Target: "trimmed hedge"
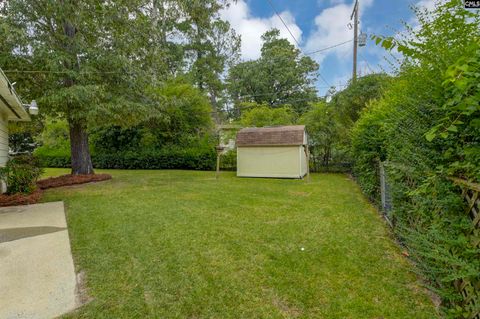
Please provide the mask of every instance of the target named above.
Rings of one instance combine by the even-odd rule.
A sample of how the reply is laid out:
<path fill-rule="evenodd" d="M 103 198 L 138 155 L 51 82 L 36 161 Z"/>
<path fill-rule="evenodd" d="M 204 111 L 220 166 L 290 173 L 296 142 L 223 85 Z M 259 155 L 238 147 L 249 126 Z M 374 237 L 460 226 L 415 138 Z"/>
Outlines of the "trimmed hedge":
<path fill-rule="evenodd" d="M 216 163 L 216 155 L 215 150 L 202 150 L 189 149 L 185 150 L 166 150 L 134 152 L 133 151 L 107 154 L 92 154 L 92 162 L 94 167 L 100 169 L 176 169 L 199 170 L 214 170 Z M 39 154 L 38 157 L 43 167 L 56 167 L 71 168 L 71 160 L 70 155 L 57 155 Z"/>

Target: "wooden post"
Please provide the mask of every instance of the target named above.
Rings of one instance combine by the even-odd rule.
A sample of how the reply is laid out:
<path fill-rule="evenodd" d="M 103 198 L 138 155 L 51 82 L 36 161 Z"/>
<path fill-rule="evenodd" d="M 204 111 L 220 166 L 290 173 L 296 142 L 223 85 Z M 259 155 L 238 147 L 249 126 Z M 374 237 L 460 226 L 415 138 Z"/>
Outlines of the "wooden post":
<path fill-rule="evenodd" d="M 358 40 L 358 25 L 359 9 L 359 5 L 358 0 L 356 0 L 354 6 L 353 13 L 352 11 L 351 20 L 353 17 L 354 21 L 354 25 L 353 27 L 354 33 L 354 37 L 353 56 L 353 67 L 352 78 L 352 82 L 355 82 L 357 77 L 357 60 Z"/>
<path fill-rule="evenodd" d="M 220 178 L 219 177 L 220 169 L 220 154 L 221 153 L 217 152 L 216 170 L 216 179 Z"/>
<path fill-rule="evenodd" d="M 216 179 L 220 178 L 219 177 L 220 171 L 220 158 L 221 154 L 224 149 L 224 147 L 219 145 L 217 146 L 216 147 L 217 154 L 216 169 Z"/>

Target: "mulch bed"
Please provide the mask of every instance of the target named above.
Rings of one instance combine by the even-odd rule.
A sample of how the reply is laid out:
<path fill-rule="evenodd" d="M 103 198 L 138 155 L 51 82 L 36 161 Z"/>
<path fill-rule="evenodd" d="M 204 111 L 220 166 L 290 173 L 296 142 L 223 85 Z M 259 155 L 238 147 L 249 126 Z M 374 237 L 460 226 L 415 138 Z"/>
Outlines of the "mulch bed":
<path fill-rule="evenodd" d="M 66 186 L 102 181 L 111 179 L 113 177 L 108 174 L 80 175 L 72 175 L 69 174 L 61 176 L 48 178 L 47 179 L 39 180 L 37 183 L 38 188 L 31 194 L 14 194 L 12 195 L 0 194 L 0 207 L 8 206 L 12 206 L 34 204 L 40 200 L 42 192 L 45 189 Z"/>
<path fill-rule="evenodd" d="M 34 204 L 38 202 L 40 200 L 42 192 L 40 189 L 36 189 L 32 194 L 14 194 L 12 195 L 0 194 L 0 207 L 9 206 L 25 205 Z"/>
<path fill-rule="evenodd" d="M 45 189 L 58 187 L 65 186 L 88 183 L 93 182 L 97 182 L 111 179 L 112 177 L 111 175 L 107 174 L 80 175 L 72 175 L 69 174 L 60 176 L 56 177 L 53 177 L 37 181 L 37 184 L 40 189 Z"/>

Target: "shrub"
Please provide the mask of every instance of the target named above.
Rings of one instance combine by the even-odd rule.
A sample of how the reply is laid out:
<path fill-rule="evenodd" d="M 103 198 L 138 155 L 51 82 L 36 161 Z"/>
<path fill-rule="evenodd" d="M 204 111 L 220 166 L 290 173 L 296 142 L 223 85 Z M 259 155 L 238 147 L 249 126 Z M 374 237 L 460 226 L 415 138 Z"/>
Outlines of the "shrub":
<path fill-rule="evenodd" d="M 385 145 L 388 143 L 386 135 L 384 123 L 390 109 L 383 99 L 373 103 L 363 111 L 360 118 L 356 123 L 351 132 L 351 148 L 353 163 L 353 174 L 358 182 L 363 191 L 373 202 L 378 203 L 380 199 L 378 167 L 380 161 L 386 160 Z"/>
<path fill-rule="evenodd" d="M 390 48 L 395 44 L 403 54 L 404 59 L 398 74 L 381 99 L 375 101 L 357 122 L 352 133 L 352 157 L 354 161 L 354 172 L 364 191 L 375 200 L 379 199 L 378 188 L 379 182 L 376 170 L 378 161 L 387 160 L 386 170 L 392 208 L 389 213 L 397 236 L 408 249 L 411 257 L 426 279 L 428 284 L 442 299 L 443 309 L 447 318 L 473 318 L 478 311 L 479 295 L 473 295 L 472 308 L 459 292 L 456 283 L 459 278 L 472 283 L 479 282 L 480 262 L 478 246 L 478 230 L 473 229 L 470 218 L 465 214 L 466 206 L 458 188 L 446 177 L 455 176 L 479 183 L 480 117 L 478 81 L 480 77 L 480 52 L 478 40 L 480 16 L 473 16 L 464 9 L 461 1 L 453 0 L 436 8 L 432 16 L 418 11 L 421 28 L 412 30 L 413 34 L 403 42 L 391 38 L 381 42 L 384 47 Z"/>
<path fill-rule="evenodd" d="M 95 168 L 110 169 L 176 169 L 199 170 L 213 170 L 216 162 L 216 154 L 214 149 L 161 149 L 157 150 L 131 151 L 111 153 L 101 153 L 92 155 L 92 163 Z M 43 167 L 71 167 L 70 155 L 66 154 L 51 154 L 42 153 L 38 155 Z"/>
<path fill-rule="evenodd" d="M 34 192 L 36 188 L 36 182 L 41 175 L 43 171 L 40 167 L 38 159 L 30 155 L 20 155 L 9 160 L 5 168 L 0 168 L 0 178 L 6 182 L 7 186 L 7 194 L 15 194 L 19 193 L 26 194 L 30 194 Z"/>
<path fill-rule="evenodd" d="M 61 148 L 59 149 L 51 148 L 47 146 L 41 146 L 34 150 L 34 155 L 38 158 L 42 167 L 71 167 L 71 162 L 70 151 L 66 149 Z"/>
<path fill-rule="evenodd" d="M 233 171 L 236 170 L 237 166 L 237 154 L 236 150 L 231 150 L 221 155 L 220 162 L 220 166 L 221 170 Z"/>

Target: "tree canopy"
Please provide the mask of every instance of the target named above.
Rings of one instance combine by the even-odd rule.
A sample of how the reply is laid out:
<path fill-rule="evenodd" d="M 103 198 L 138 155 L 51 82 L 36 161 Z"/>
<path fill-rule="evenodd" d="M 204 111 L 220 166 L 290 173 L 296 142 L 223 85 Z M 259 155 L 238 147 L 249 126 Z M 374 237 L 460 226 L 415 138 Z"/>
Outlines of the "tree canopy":
<path fill-rule="evenodd" d="M 5 68 L 18 71 L 8 75 L 17 83 L 19 93 L 26 99 L 38 99 L 43 113 L 65 118 L 69 124 L 72 156 L 72 173 L 93 173 L 88 146 L 88 128 L 107 124 L 134 125 L 151 117 L 162 117 L 166 106 L 152 91 L 171 76 L 190 74 L 193 82 L 201 89 L 207 88 L 212 100 L 216 100 L 223 88 L 219 84 L 220 74 L 238 50 L 239 39 L 230 29 L 228 24 L 219 18 L 219 10 L 228 5 L 228 1 L 142 0 L 127 1 L 69 0 L 54 2 L 47 0 L 9 0 L 0 9 L 0 35 L 2 39 L 0 61 Z"/>
<path fill-rule="evenodd" d="M 241 117 L 240 122 L 243 126 L 248 127 L 261 127 L 268 126 L 289 125 L 295 123 L 295 114 L 290 108 L 286 107 L 272 108 L 267 105 L 263 104 L 264 105 L 255 105 L 251 106 L 248 110 L 244 111 Z"/>
<path fill-rule="evenodd" d="M 317 99 L 317 92 L 314 84 L 317 76 L 318 64 L 307 56 L 302 56 L 300 51 L 286 39 L 280 37 L 279 29 L 272 29 L 262 36 L 263 42 L 260 59 L 239 63 L 231 68 L 227 79 L 229 92 L 236 111 L 235 116 L 241 115 L 241 103 L 248 102 L 263 103 L 273 107 L 279 107 L 289 105 L 299 115 L 305 112 L 308 108 L 309 103 Z"/>

